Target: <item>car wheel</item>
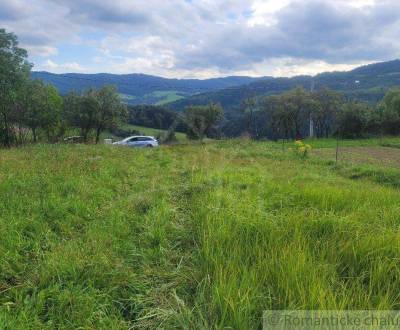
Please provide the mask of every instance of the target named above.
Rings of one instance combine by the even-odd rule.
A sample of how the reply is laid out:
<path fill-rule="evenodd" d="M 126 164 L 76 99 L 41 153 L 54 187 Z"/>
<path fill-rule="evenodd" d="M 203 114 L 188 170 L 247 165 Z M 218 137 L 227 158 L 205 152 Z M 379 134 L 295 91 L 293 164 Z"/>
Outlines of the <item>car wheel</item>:
<path fill-rule="evenodd" d="M 154 146 L 150 144 L 149 145 L 148 143 L 147 148 L 152 148 Z"/>

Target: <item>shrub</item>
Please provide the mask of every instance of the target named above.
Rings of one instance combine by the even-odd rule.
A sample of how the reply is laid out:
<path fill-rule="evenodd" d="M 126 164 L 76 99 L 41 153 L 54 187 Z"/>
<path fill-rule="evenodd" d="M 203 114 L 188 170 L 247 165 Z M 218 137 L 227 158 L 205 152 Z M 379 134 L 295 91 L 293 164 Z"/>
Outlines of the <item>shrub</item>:
<path fill-rule="evenodd" d="M 294 144 L 295 145 L 294 149 L 292 148 L 296 155 L 300 156 L 301 158 L 305 158 L 307 157 L 310 150 L 311 150 L 311 146 L 309 144 L 305 144 L 304 142 L 300 140 L 296 140 Z"/>

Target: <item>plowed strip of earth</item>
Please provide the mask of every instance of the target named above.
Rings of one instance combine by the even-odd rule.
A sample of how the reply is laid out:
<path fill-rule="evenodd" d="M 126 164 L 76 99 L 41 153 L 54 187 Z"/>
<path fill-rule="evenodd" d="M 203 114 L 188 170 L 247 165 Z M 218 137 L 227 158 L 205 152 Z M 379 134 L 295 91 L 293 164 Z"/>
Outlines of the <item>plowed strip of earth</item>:
<path fill-rule="evenodd" d="M 338 160 L 353 163 L 360 164 L 364 164 L 379 165 L 389 167 L 396 167 L 400 166 L 400 149 L 387 147 L 339 147 Z M 335 160 L 336 150 L 333 148 L 326 149 L 316 149 L 312 151 L 312 155 L 326 159 Z"/>

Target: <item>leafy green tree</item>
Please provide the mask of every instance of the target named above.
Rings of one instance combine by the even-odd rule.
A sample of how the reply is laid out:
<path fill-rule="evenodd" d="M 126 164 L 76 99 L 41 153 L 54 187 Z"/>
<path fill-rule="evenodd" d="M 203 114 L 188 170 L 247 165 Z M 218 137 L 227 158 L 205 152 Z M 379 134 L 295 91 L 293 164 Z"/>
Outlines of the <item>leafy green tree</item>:
<path fill-rule="evenodd" d="M 392 89 L 387 92 L 382 101 L 377 105 L 377 110 L 380 115 L 381 123 L 382 128 L 381 129 L 383 133 L 390 134 L 400 134 L 400 88 Z"/>
<path fill-rule="evenodd" d="M 178 115 L 175 111 L 172 111 L 162 106 L 150 105 L 130 105 L 128 108 L 128 122 L 133 125 L 136 125 L 149 127 L 166 130 L 175 122 Z"/>
<path fill-rule="evenodd" d="M 95 91 L 91 89 L 85 92 L 81 95 L 77 95 L 76 93 L 72 92 L 65 97 L 64 108 L 64 116 L 71 127 L 75 127 L 80 129 L 80 133 L 85 143 L 88 142 L 89 135 L 96 125 L 97 115 L 98 115 L 99 103 Z"/>
<path fill-rule="evenodd" d="M 384 120 L 381 106 L 379 104 L 375 106 L 371 106 L 369 111 L 366 114 L 366 126 L 365 130 L 368 135 L 378 135 L 382 137 L 385 133 L 383 120 Z"/>
<path fill-rule="evenodd" d="M 62 104 L 63 100 L 54 86 L 45 84 L 39 80 L 27 80 L 24 85 L 22 95 L 20 99 L 20 104 L 23 110 L 22 118 L 20 120 L 21 123 L 32 131 L 33 142 L 37 142 L 39 129 L 42 130 L 49 142 L 53 142 L 57 140 L 61 134 L 61 118 Z"/>
<path fill-rule="evenodd" d="M 314 92 L 312 96 L 315 102 L 314 107 L 312 107 L 311 116 L 313 120 L 314 125 L 317 138 L 318 137 L 329 137 L 333 133 L 334 125 L 336 120 L 337 114 L 340 109 L 341 105 L 341 95 L 338 93 L 328 88 L 323 87 L 319 91 Z"/>
<path fill-rule="evenodd" d="M 96 133 L 95 140 L 97 144 L 99 141 L 100 135 L 105 129 L 109 129 L 113 128 L 116 124 L 118 120 L 122 117 L 127 115 L 126 106 L 122 104 L 119 94 L 118 94 L 115 86 L 106 86 L 96 92 L 96 96 L 98 103 L 97 113 L 95 118 L 94 125 L 95 131 Z"/>
<path fill-rule="evenodd" d="M 61 114 L 63 102 L 62 98 L 55 87 L 51 85 L 45 85 L 42 91 L 42 97 L 41 101 L 43 105 L 40 112 L 40 126 L 44 132 L 49 142 L 53 142 L 57 140 L 61 134 L 60 130 L 61 126 Z"/>
<path fill-rule="evenodd" d="M 113 128 L 118 120 L 122 117 L 126 115 L 126 108 L 122 103 L 115 87 L 111 86 L 106 86 L 99 90 L 95 90 L 91 89 L 85 92 L 81 95 L 72 92 L 66 96 L 64 103 L 64 111 L 63 115 L 66 121 L 71 127 L 75 127 L 80 129 L 80 133 L 84 142 L 88 142 L 89 138 L 94 131 L 96 144 L 98 142 L 101 134 L 104 130 Z"/>
<path fill-rule="evenodd" d="M 341 137 L 348 138 L 353 138 L 362 137 L 366 132 L 367 134 L 368 120 L 369 116 L 372 110 L 371 106 L 369 104 L 361 102 L 354 101 L 344 104 L 342 108 L 338 113 L 337 127 L 338 133 Z"/>
<path fill-rule="evenodd" d="M 0 142 L 9 148 L 13 140 L 13 123 L 11 122 L 12 112 L 16 111 L 18 96 L 24 82 L 29 76 L 31 65 L 27 60 L 27 52 L 18 46 L 18 41 L 16 36 L 11 33 L 7 33 L 5 29 L 0 29 Z"/>
<path fill-rule="evenodd" d="M 24 109 L 21 104 L 22 103 L 17 103 L 13 108 L 9 116 L 9 122 L 11 123 L 12 127 L 12 133 L 13 143 L 18 144 L 22 144 L 28 141 L 29 136 L 29 132 L 25 125 L 24 124 Z"/>
<path fill-rule="evenodd" d="M 302 132 L 308 123 L 310 113 L 312 113 L 317 106 L 310 93 L 306 92 L 302 87 L 298 87 L 295 89 L 277 96 L 271 96 L 267 98 L 263 109 L 269 114 L 270 122 L 271 127 L 282 137 L 287 138 L 294 138 L 298 139 L 302 137 Z"/>
<path fill-rule="evenodd" d="M 257 107 L 257 101 L 255 97 L 248 97 L 243 100 L 240 108 L 246 119 L 246 130 L 248 134 L 252 137 L 256 135 L 254 127 L 254 112 L 256 111 Z"/>
<path fill-rule="evenodd" d="M 22 117 L 20 121 L 29 128 L 31 129 L 33 138 L 33 142 L 37 142 L 38 136 L 38 130 L 41 125 L 41 117 L 40 115 L 42 107 L 42 95 L 41 91 L 43 87 L 43 82 L 39 80 L 27 80 L 24 85 L 20 101 L 21 106 L 23 113 Z"/>
<path fill-rule="evenodd" d="M 216 123 L 223 118 L 223 110 L 220 105 L 210 103 L 209 105 L 203 106 L 191 106 L 186 109 L 184 116 L 184 120 L 188 128 L 187 133 L 188 137 L 194 139 L 198 139 L 202 141 L 206 135 L 210 133 Z"/>
<path fill-rule="evenodd" d="M 293 129 L 291 111 L 287 104 L 285 105 L 281 96 L 272 95 L 266 98 L 264 105 L 264 109 L 268 116 L 268 123 L 271 129 L 277 137 L 282 137 L 280 138 L 287 139 L 293 135 Z"/>
<path fill-rule="evenodd" d="M 302 132 L 304 127 L 309 128 L 309 119 L 312 114 L 319 106 L 317 102 L 313 99 L 312 94 L 306 91 L 301 87 L 297 87 L 292 91 L 287 93 L 284 98 L 285 103 L 287 103 L 290 110 L 291 116 L 292 121 L 295 132 L 295 138 L 298 139 L 302 138 Z"/>

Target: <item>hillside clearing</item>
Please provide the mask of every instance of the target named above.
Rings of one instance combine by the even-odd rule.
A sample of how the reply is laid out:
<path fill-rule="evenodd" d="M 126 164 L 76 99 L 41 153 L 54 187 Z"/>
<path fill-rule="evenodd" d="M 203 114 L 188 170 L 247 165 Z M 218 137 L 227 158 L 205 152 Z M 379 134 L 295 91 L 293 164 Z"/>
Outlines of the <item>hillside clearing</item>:
<path fill-rule="evenodd" d="M 196 145 L 183 145 L 146 150 L 77 145 L 40 145 L 0 151 L 0 314 L 0 327 L 5 328 L 163 328 L 224 328 L 246 329 L 260 327 L 262 311 L 269 309 L 398 309 L 400 239 L 398 212 L 400 197 L 398 190 L 387 185 L 360 178 L 353 181 L 328 162 L 314 158 L 303 160 L 280 148 L 280 144 L 233 141 Z M 385 167 L 372 165 L 376 171 L 386 171 Z M 400 171 L 391 169 L 393 175 L 400 176 Z"/>

